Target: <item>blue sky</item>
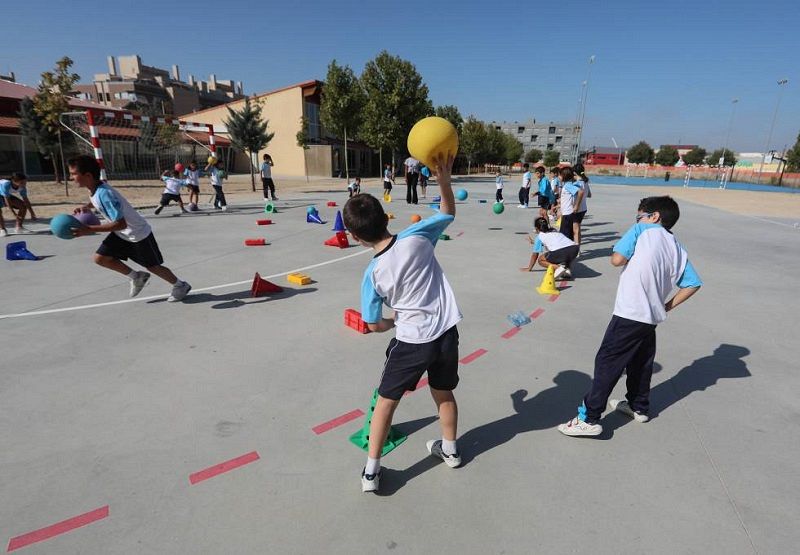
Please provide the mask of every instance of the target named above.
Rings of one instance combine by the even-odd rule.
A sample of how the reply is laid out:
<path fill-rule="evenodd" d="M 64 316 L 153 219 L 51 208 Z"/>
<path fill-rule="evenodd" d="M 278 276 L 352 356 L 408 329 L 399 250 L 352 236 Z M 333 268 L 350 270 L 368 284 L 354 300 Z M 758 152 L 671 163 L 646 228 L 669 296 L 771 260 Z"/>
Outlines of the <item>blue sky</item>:
<path fill-rule="evenodd" d="M 731 0 L 652 2 L 648 0 L 531 2 L 490 1 L 358 2 L 348 0 L 264 1 L 68 1 L 5 2 L 0 71 L 14 70 L 20 82 L 36 85 L 39 74 L 66 53 L 85 82 L 106 69 L 106 56 L 139 53 L 145 64 L 168 68 L 176 62 L 184 75 L 241 80 L 250 94 L 310 79 L 324 79 L 328 62 L 334 58 L 360 72 L 366 62 L 383 49 L 414 62 L 429 87 L 434 104 L 456 104 L 462 112 L 487 120 L 523 120 L 534 116 L 541 121 L 574 119 L 589 57 L 596 54 L 590 85 L 586 125 L 586 144 L 609 146 L 613 136 L 622 147 L 643 139 L 653 143 L 697 143 L 709 149 L 722 147 L 730 118 L 732 97 L 739 98 L 729 144 L 738 151 L 763 151 L 779 92 L 776 80 L 787 77 L 771 149 L 793 144 L 800 129 L 800 62 L 797 38 L 800 10 L 795 2 L 781 0 L 761 3 Z"/>

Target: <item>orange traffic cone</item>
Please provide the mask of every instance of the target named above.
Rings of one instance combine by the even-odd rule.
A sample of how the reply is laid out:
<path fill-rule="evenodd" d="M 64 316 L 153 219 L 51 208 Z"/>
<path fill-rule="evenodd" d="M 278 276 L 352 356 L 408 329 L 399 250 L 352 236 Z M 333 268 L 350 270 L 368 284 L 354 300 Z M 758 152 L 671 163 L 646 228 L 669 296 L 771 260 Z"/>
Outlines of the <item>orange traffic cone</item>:
<path fill-rule="evenodd" d="M 540 285 L 536 289 L 539 294 L 546 295 L 557 295 L 561 292 L 556 288 L 554 275 L 555 267 L 551 265 L 547 270 Z"/>
<path fill-rule="evenodd" d="M 263 294 L 270 293 L 275 293 L 282 292 L 283 288 L 262 278 L 259 273 L 256 272 L 251 289 L 251 297 L 257 297 Z"/>

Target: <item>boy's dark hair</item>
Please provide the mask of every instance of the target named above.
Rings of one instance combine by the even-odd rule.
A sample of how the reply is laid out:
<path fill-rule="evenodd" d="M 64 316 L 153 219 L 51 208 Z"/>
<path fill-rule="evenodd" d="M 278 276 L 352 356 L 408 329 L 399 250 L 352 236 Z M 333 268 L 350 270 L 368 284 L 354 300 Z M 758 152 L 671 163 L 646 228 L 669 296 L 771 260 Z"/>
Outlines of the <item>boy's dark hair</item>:
<path fill-rule="evenodd" d="M 535 173 L 539 173 L 543 175 L 544 175 L 545 171 L 546 171 L 544 167 L 543 166 L 539 166 L 535 168 Z"/>
<path fill-rule="evenodd" d="M 67 165 L 76 169 L 78 173 L 83 174 L 89 173 L 98 181 L 100 178 L 101 172 L 100 165 L 94 157 L 87 155 L 80 155 L 68 160 Z"/>
<path fill-rule="evenodd" d="M 193 159 L 189 163 L 189 165 L 197 165 L 197 161 Z"/>
<path fill-rule="evenodd" d="M 10 181 L 19 183 L 18 182 L 27 180 L 27 176 L 23 173 L 19 172 L 15 172 L 11 174 Z"/>
<path fill-rule="evenodd" d="M 374 243 L 385 237 L 387 231 L 388 219 L 379 201 L 370 194 L 356 194 L 346 202 L 343 211 L 343 219 L 346 228 L 359 238 L 370 243 Z"/>
<path fill-rule="evenodd" d="M 638 210 L 642 212 L 651 213 L 659 212 L 662 226 L 668 230 L 672 228 L 678 220 L 680 216 L 680 211 L 677 202 L 669 196 L 654 196 L 641 199 Z"/>
<path fill-rule="evenodd" d="M 542 232 L 547 232 L 552 230 L 547 219 L 542 217 L 539 217 L 534 220 L 534 227 L 537 231 Z"/>
<path fill-rule="evenodd" d="M 573 181 L 574 179 L 574 174 L 572 169 L 568 167 L 564 167 L 559 170 L 559 173 L 563 181 Z"/>
<path fill-rule="evenodd" d="M 573 167 L 574 172 L 578 174 L 584 174 L 585 172 L 585 168 L 583 164 L 581 163 L 576 163 Z"/>
<path fill-rule="evenodd" d="M 554 167 L 549 171 L 553 174 L 554 174 L 558 175 L 559 171 L 559 169 L 558 167 Z"/>
<path fill-rule="evenodd" d="M 527 170 L 529 169 L 529 163 L 524 163 L 523 166 L 524 169 Z"/>

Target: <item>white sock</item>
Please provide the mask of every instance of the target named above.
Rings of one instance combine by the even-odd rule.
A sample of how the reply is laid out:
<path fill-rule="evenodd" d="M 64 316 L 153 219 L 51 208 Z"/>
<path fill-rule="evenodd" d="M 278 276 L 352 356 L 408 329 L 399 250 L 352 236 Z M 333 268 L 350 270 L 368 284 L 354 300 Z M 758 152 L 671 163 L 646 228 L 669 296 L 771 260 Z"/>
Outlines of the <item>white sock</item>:
<path fill-rule="evenodd" d="M 456 440 L 447 440 L 443 438 L 442 441 L 442 449 L 445 455 L 452 455 L 457 453 Z"/>
<path fill-rule="evenodd" d="M 138 272 L 134 270 L 133 270 L 126 276 L 130 279 L 133 280 L 137 278 L 138 276 Z"/>
<path fill-rule="evenodd" d="M 379 473 L 380 468 L 380 458 L 374 459 L 368 457 L 365 467 L 365 473 L 370 475 Z"/>

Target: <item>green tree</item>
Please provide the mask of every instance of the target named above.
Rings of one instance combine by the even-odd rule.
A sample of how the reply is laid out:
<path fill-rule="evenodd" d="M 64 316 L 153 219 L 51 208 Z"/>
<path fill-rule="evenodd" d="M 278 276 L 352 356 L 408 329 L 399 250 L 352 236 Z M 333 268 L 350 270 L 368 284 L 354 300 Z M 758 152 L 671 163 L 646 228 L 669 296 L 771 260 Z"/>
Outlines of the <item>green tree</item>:
<path fill-rule="evenodd" d="M 484 162 L 499 164 L 505 162 L 506 134 L 491 124 L 485 124 L 486 134 L 486 140 L 484 150 Z"/>
<path fill-rule="evenodd" d="M 796 172 L 800 171 L 800 134 L 798 134 L 797 140 L 795 144 L 792 148 L 788 150 L 785 157 L 786 159 L 786 167 L 787 171 L 792 172 Z"/>
<path fill-rule="evenodd" d="M 461 153 L 467 158 L 468 164 L 468 174 L 470 173 L 472 164 L 481 162 L 485 152 L 487 139 L 488 138 L 486 128 L 484 124 L 473 116 L 469 116 L 463 126 L 459 148 Z"/>
<path fill-rule="evenodd" d="M 525 155 L 524 160 L 527 163 L 535 163 L 541 160 L 543 156 L 543 152 L 535 148 L 530 149 Z"/>
<path fill-rule="evenodd" d="M 20 118 L 20 132 L 24 138 L 32 143 L 41 155 L 53 161 L 54 169 L 56 166 L 56 159 L 52 158 L 54 153 L 58 151 L 58 138 L 56 134 L 51 132 L 45 125 L 40 115 L 35 111 L 34 102 L 30 97 L 25 97 L 20 104 L 20 110 L 18 114 Z"/>
<path fill-rule="evenodd" d="M 683 160 L 685 164 L 690 165 L 701 165 L 703 164 L 707 154 L 706 150 L 703 148 L 698 146 L 683 155 Z"/>
<path fill-rule="evenodd" d="M 274 137 L 275 133 L 268 133 L 268 120 L 262 120 L 262 108 L 258 102 L 252 103 L 246 97 L 244 106 L 239 112 L 227 107 L 228 117 L 224 122 L 227 127 L 233 146 L 241 151 L 249 153 L 252 192 L 255 190 L 254 166 L 255 168 L 254 158 L 260 150 L 264 149 Z"/>
<path fill-rule="evenodd" d="M 70 71 L 73 62 L 70 58 L 65 56 L 56 62 L 55 70 L 43 72 L 37 92 L 33 99 L 33 107 L 40 120 L 43 127 L 56 138 L 54 142 L 56 146 L 52 147 L 50 154 L 57 180 L 60 181 L 58 166 L 59 154 L 62 175 L 66 175 L 64 155 L 64 143 L 60 121 L 60 117 L 62 113 L 69 111 L 69 96 L 75 84 L 80 79 L 79 75 Z M 65 178 L 65 195 L 69 194 L 67 182 Z M 68 136 L 71 143 L 72 136 Z"/>
<path fill-rule="evenodd" d="M 707 161 L 708 165 L 713 166 L 719 166 L 719 161 L 723 156 L 723 149 L 716 149 L 707 157 Z M 735 166 L 737 160 L 734 153 L 731 149 L 724 149 L 724 166 Z"/>
<path fill-rule="evenodd" d="M 345 175 L 349 180 L 349 171 L 347 151 L 348 131 L 353 138 L 357 135 L 362 123 L 363 111 L 366 98 L 360 82 L 349 66 L 339 66 L 334 58 L 329 64 L 325 84 L 322 91 L 322 100 L 320 110 L 321 121 L 324 127 L 336 136 L 343 137 L 345 153 L 344 159 L 345 165 Z"/>
<path fill-rule="evenodd" d="M 674 147 L 667 145 L 663 145 L 659 150 L 655 157 L 655 162 L 662 166 L 674 166 L 680 158 L 678 151 Z"/>
<path fill-rule="evenodd" d="M 307 183 L 309 180 L 307 162 L 306 154 L 305 151 L 309 149 L 309 144 L 310 140 L 308 134 L 308 120 L 304 115 L 300 119 L 300 130 L 296 134 L 296 142 L 297 146 L 303 149 L 304 167 Z"/>
<path fill-rule="evenodd" d="M 393 164 L 397 150 L 404 150 L 408 133 L 413 126 L 419 119 L 433 114 L 433 107 L 428 97 L 428 89 L 414 65 L 407 61 L 383 51 L 367 63 L 361 76 L 361 81 L 366 97 L 363 113 L 364 118 L 360 135 L 363 140 L 373 148 L 380 149 L 391 148 Z"/>
<path fill-rule="evenodd" d="M 636 164 L 644 163 L 648 164 L 652 164 L 654 160 L 654 152 L 650 145 L 644 141 L 641 141 L 627 150 L 626 156 L 629 162 Z"/>
<path fill-rule="evenodd" d="M 462 130 L 464 121 L 460 112 L 456 106 L 452 105 L 437 106 L 435 110 L 435 115 L 443 118 L 449 121 L 456 129 L 460 137 Z"/>
<path fill-rule="evenodd" d="M 547 150 L 544 154 L 543 162 L 544 166 L 549 167 L 553 167 L 557 165 L 560 161 L 560 152 L 556 150 Z"/>
<path fill-rule="evenodd" d="M 514 137 L 508 134 L 505 134 L 505 139 L 504 160 L 508 165 L 512 165 L 522 159 L 524 152 L 524 148 L 521 142 Z"/>

